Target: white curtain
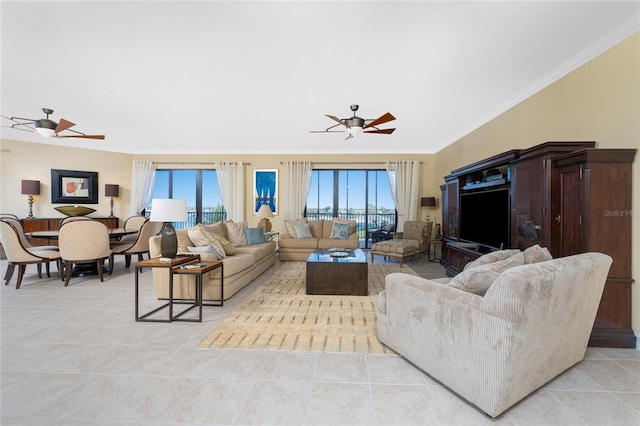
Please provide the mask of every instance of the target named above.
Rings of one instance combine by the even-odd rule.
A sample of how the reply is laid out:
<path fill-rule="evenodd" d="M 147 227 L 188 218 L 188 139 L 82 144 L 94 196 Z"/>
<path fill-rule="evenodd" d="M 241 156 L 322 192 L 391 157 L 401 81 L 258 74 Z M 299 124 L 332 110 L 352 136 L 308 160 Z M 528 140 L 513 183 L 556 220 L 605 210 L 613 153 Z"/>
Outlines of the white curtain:
<path fill-rule="evenodd" d="M 390 162 L 385 162 L 393 199 L 398 213 L 398 223 L 397 228 L 398 232 L 403 231 L 404 222 L 417 220 L 417 214 L 419 197 L 418 193 L 419 189 L 419 179 L 420 163 L 417 159 L 408 161 Z"/>
<path fill-rule="evenodd" d="M 245 186 L 244 169 L 245 163 L 241 162 L 233 163 L 219 162 L 215 162 L 215 167 L 218 179 L 218 185 L 223 204 L 227 214 L 227 218 L 237 222 L 241 222 L 245 221 L 244 211 L 245 199 Z"/>
<path fill-rule="evenodd" d="M 133 160 L 132 165 L 131 197 L 130 206 L 130 215 L 133 216 L 138 215 L 148 206 L 152 199 L 154 190 L 156 168 L 156 164 L 150 161 Z"/>
<path fill-rule="evenodd" d="M 279 197 L 285 200 L 283 208 L 283 216 L 285 220 L 290 220 L 303 218 L 305 206 L 310 188 L 313 164 L 309 161 L 284 161 L 284 180 L 286 187 L 286 197 Z"/>

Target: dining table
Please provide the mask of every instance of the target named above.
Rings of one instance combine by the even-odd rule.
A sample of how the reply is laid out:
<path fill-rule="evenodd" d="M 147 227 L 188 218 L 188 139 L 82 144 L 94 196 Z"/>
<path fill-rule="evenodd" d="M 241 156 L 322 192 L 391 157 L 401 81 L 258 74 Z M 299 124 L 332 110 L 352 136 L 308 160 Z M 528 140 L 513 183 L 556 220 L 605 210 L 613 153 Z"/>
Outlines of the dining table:
<path fill-rule="evenodd" d="M 81 264 L 75 264 L 72 273 L 72 277 L 79 277 L 98 274 L 96 262 L 91 263 Z M 56 240 L 59 239 L 59 230 L 46 230 L 42 231 L 34 231 L 25 233 L 26 236 L 32 238 L 40 238 L 52 240 Z M 139 230 L 127 230 L 123 228 L 108 228 L 109 235 L 111 239 L 117 239 L 127 235 L 137 234 Z M 109 273 L 109 266 L 104 266 L 102 271 Z"/>

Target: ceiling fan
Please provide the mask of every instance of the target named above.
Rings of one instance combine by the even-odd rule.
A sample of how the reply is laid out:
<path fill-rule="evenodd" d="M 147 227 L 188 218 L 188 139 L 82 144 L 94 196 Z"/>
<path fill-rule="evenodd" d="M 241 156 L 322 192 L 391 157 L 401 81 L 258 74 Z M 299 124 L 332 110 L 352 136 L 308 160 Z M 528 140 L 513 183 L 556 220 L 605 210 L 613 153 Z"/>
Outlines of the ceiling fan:
<path fill-rule="evenodd" d="M 354 104 L 350 106 L 351 111 L 353 111 L 353 116 L 349 118 L 341 119 L 333 115 L 327 114 L 325 115 L 338 123 L 322 131 L 312 131 L 309 133 L 318 133 L 343 132 L 340 130 L 330 130 L 340 125 L 345 126 L 348 133 L 348 136 L 344 139 L 347 140 L 357 136 L 361 133 L 392 134 L 395 128 L 387 129 L 380 129 L 376 126 L 396 119 L 392 114 L 388 112 L 376 119 L 364 119 L 356 116 L 356 112 L 360 106 Z"/>
<path fill-rule="evenodd" d="M 89 135 L 75 130 L 69 129 L 76 124 L 62 118 L 59 123 L 49 119 L 49 115 L 54 113 L 52 109 L 42 108 L 42 111 L 46 114 L 46 118 L 38 119 L 0 116 L 14 123 L 11 125 L 3 125 L 1 126 L 29 132 L 36 131 L 44 137 L 69 138 L 106 139 L 104 135 Z M 72 132 L 72 134 L 59 134 L 64 131 Z"/>

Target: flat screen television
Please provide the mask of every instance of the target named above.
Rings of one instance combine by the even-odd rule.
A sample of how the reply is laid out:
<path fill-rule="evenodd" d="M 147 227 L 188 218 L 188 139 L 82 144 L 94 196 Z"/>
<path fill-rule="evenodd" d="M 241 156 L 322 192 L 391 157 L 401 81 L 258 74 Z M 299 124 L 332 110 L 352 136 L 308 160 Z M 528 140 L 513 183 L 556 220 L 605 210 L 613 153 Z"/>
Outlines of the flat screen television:
<path fill-rule="evenodd" d="M 462 194 L 460 198 L 460 239 L 497 249 L 510 247 L 509 235 L 510 227 L 510 191 L 506 188 Z"/>

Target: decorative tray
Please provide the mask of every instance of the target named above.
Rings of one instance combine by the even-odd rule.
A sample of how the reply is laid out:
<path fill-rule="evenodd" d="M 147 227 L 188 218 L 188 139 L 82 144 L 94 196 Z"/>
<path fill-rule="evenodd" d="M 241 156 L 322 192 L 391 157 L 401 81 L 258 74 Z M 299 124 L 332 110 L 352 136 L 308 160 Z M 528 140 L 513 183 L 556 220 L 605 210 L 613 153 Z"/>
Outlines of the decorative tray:
<path fill-rule="evenodd" d="M 55 207 L 55 210 L 65 215 L 70 216 L 84 216 L 91 213 L 95 212 L 96 210 L 88 207 L 76 205 L 74 206 L 68 205 L 70 206 L 65 206 Z"/>

